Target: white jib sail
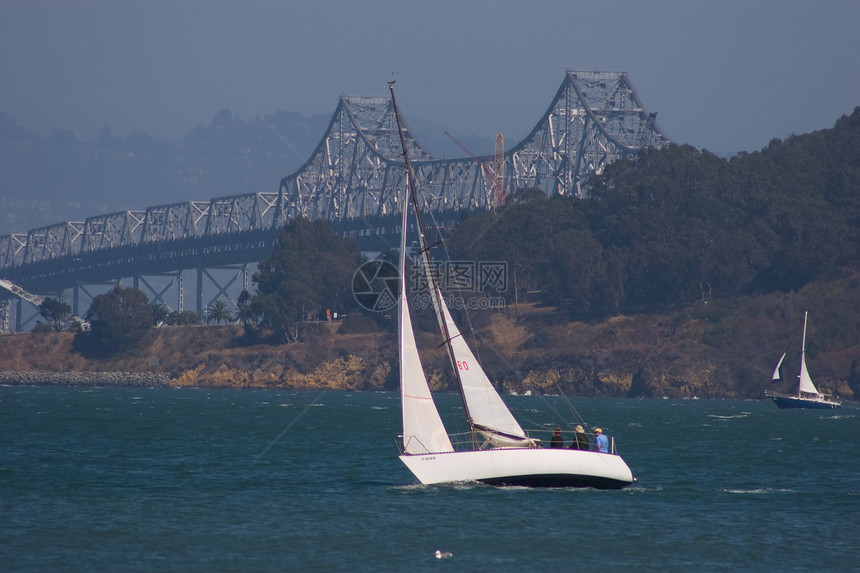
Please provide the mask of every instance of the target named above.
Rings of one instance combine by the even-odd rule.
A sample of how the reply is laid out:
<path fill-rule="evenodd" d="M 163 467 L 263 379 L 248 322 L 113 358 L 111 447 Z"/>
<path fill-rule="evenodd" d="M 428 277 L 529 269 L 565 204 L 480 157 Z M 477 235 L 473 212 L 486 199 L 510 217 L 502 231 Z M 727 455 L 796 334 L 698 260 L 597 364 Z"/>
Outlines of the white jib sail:
<path fill-rule="evenodd" d="M 801 367 L 799 377 L 799 389 L 801 392 L 813 394 L 820 394 L 814 385 L 808 372 L 805 360 L 805 351 L 801 358 Z"/>
<path fill-rule="evenodd" d="M 443 298 L 440 306 L 447 328 L 448 335 L 451 337 L 450 346 L 459 374 L 464 400 L 473 423 L 483 428 L 526 440 L 524 432 L 493 386 L 464 339 L 452 318 Z"/>
<path fill-rule="evenodd" d="M 780 368 L 784 359 L 785 359 L 786 355 L 786 353 L 784 353 L 778 362 L 773 372 L 773 375 L 772 380 L 775 381 L 780 379 L 781 378 L 780 373 Z"/>

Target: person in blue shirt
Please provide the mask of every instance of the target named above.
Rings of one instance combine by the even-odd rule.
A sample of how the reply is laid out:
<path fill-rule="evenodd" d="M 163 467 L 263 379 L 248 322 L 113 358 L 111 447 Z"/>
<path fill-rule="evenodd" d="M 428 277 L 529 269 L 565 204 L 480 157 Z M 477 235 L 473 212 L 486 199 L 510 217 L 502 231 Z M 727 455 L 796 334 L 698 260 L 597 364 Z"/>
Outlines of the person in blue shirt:
<path fill-rule="evenodd" d="M 594 428 L 595 442 L 595 451 L 603 453 L 609 453 L 609 443 L 608 439 L 602 432 L 602 428 Z"/>

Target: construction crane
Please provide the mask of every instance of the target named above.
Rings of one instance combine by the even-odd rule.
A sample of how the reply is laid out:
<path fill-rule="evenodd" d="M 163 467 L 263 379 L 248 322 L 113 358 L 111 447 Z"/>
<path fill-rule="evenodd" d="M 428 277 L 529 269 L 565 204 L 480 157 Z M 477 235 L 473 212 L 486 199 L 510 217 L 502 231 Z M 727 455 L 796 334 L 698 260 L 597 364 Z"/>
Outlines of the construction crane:
<path fill-rule="evenodd" d="M 495 199 L 494 204 L 494 209 L 504 203 L 504 139 L 502 134 L 497 134 L 495 144 L 495 168 L 491 167 L 487 162 L 476 156 L 461 142 L 447 131 L 443 133 L 448 137 L 462 150 L 471 158 L 480 163 L 485 177 L 492 187 Z"/>
<path fill-rule="evenodd" d="M 495 197 L 494 208 L 503 205 L 506 199 L 504 187 L 504 167 L 505 163 L 504 156 L 504 135 L 500 133 L 496 135 L 495 148 L 494 174 L 493 187 Z"/>

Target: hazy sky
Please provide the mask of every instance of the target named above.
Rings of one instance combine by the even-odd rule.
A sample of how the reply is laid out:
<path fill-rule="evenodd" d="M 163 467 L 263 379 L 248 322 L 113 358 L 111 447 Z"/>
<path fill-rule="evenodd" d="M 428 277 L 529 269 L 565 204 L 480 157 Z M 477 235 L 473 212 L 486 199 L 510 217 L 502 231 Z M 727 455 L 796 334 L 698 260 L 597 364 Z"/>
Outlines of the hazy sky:
<path fill-rule="evenodd" d="M 48 134 L 52 128 L 71 128 L 79 139 L 92 139 L 105 125 L 120 136 L 136 131 L 177 139 L 198 124 L 207 124 L 218 110 L 227 107 L 244 119 L 281 110 L 331 114 L 340 95 L 387 95 L 386 82 L 393 77 L 398 81 L 398 100 L 407 116 L 434 121 L 459 134 L 489 136 L 502 131 L 509 147 L 528 133 L 549 104 L 567 69 L 627 70 L 647 110 L 659 112 L 658 124 L 671 139 L 724 154 L 762 149 L 772 138 L 831 127 L 837 118 L 860 104 L 860 0 L 568 0 L 564 1 L 262 0 L 0 0 L 0 110 L 15 116 L 24 128 Z"/>

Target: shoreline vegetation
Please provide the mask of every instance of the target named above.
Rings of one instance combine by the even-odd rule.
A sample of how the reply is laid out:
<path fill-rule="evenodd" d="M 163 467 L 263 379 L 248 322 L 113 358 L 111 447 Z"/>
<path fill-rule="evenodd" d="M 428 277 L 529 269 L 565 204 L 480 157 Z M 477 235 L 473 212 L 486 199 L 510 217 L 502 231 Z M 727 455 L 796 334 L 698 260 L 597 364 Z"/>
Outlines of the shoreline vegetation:
<path fill-rule="evenodd" d="M 770 386 L 772 363 L 791 345 L 797 319 L 817 293 L 802 292 L 750 299 L 741 304 L 713 303 L 659 314 L 620 316 L 592 323 L 565 320 L 558 308 L 520 303 L 517 317 L 509 307 L 507 314 L 489 311 L 476 323 L 477 351 L 502 393 L 531 393 L 586 396 L 759 399 Z M 239 345 L 244 327 L 234 324 L 223 326 L 201 325 L 151 329 L 135 348 L 107 358 L 86 358 L 74 349 L 74 334 L 46 332 L 0 335 L 0 384 L 39 385 L 283 389 L 394 390 L 398 389 L 395 336 L 384 329 L 361 333 L 339 333 L 342 322 L 318 322 L 303 343 Z M 811 309 L 818 347 L 808 349 L 807 357 L 815 383 L 826 391 L 847 400 L 856 399 L 860 378 L 860 341 L 837 338 L 841 323 L 857 319 L 849 316 L 823 316 L 824 309 Z M 447 355 L 434 342 L 438 333 L 419 331 L 417 335 L 428 365 L 431 388 L 436 391 L 454 391 L 454 381 L 445 375 Z M 845 279 L 840 291 L 847 296 L 860 290 L 860 273 Z"/>

